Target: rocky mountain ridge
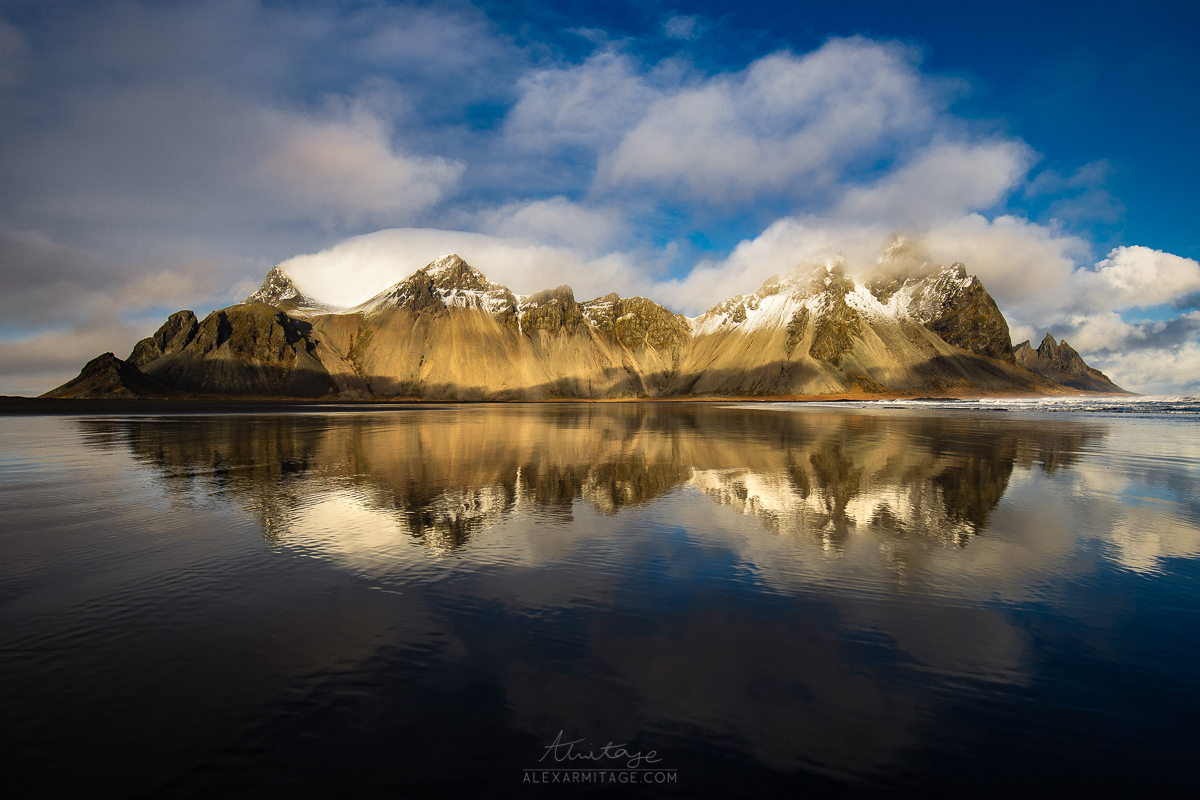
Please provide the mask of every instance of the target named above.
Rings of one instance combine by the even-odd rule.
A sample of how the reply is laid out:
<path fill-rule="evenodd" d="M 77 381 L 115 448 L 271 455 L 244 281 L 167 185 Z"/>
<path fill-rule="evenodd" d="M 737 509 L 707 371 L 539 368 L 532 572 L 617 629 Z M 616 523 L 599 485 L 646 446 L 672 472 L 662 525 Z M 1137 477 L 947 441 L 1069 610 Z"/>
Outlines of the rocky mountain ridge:
<path fill-rule="evenodd" d="M 1048 332 L 1039 346 L 1035 351 L 1028 340 L 1014 347 L 1013 351 L 1016 362 L 1039 374 L 1065 386 L 1083 391 L 1124 393 L 1125 391 L 1110 380 L 1104 373 L 1087 365 L 1081 356 L 1064 339 L 1060 344 Z"/>
<path fill-rule="evenodd" d="M 520 297 L 453 254 L 427 264 L 353 309 L 334 309 L 304 294 L 278 266 L 269 272 L 261 288 L 240 304 L 214 312 L 200 322 L 190 310 L 173 314 L 156 334 L 139 342 L 118 372 L 132 377 L 125 390 L 139 395 L 137 374 L 169 391 L 200 395 L 361 399 L 400 397 L 470 400 L 798 395 L 1060 393 L 1069 385 L 1056 376 L 1086 376 L 1070 358 L 1050 373 L 1026 367 L 1027 353 L 1011 346 L 1007 323 L 981 283 L 960 264 L 888 270 L 859 283 L 837 262 L 769 278 L 754 294 L 733 297 L 691 320 L 645 298 L 610 295 L 579 303 L 568 285 Z M 50 394 L 72 397 L 69 383 Z"/>

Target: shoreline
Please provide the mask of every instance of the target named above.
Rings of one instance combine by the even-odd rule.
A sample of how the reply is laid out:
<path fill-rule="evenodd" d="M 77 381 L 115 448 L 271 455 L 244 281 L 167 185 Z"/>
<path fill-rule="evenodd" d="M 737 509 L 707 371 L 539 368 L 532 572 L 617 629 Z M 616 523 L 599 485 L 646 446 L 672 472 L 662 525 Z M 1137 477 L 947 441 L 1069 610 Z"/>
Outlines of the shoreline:
<path fill-rule="evenodd" d="M 171 399 L 94 399 L 0 396 L 0 415 L 42 414 L 47 415 L 105 415 L 249 413 L 299 413 L 317 410 L 333 412 L 365 412 L 415 407 L 477 405 L 634 404 L 721 403 L 844 403 L 904 400 L 952 403 L 1004 398 L 1025 399 L 1067 397 L 1138 397 L 1132 393 L 1064 393 L 1059 394 L 1011 393 L 943 395 L 901 393 L 814 395 L 624 398 L 558 398 L 538 400 L 466 400 L 407 397 L 361 399 L 335 399 L 194 397 Z"/>

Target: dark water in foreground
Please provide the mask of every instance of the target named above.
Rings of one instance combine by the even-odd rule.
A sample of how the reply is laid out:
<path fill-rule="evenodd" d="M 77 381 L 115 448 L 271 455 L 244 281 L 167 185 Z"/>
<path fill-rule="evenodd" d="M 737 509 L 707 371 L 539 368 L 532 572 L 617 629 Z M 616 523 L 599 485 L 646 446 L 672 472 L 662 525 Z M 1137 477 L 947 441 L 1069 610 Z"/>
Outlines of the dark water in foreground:
<path fill-rule="evenodd" d="M 425 408 L 374 413 L 115 418 L 0 417 L 0 770 L 5 787 L 84 797 L 288 797 L 560 796 L 568 766 L 622 796 L 1071 796 L 1105 791 L 1186 794 L 1196 778 L 1200 696 L 1200 425 L 1193 419 L 998 411 L 609 404 Z M 607 742 L 654 756 L 635 765 L 600 755 Z M 555 762 L 559 735 L 600 760 Z"/>

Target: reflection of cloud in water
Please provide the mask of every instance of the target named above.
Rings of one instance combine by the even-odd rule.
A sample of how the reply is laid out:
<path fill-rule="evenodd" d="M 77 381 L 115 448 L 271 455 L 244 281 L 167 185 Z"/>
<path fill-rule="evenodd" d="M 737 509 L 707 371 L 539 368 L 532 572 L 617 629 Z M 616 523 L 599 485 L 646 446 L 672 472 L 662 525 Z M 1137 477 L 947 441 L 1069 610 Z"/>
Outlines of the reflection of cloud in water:
<path fill-rule="evenodd" d="M 343 489 L 316 494 L 308 498 L 291 516 L 284 540 L 288 547 L 350 566 L 365 561 L 382 573 L 402 566 L 423 552 L 403 518 L 373 506 L 360 493 Z"/>
<path fill-rule="evenodd" d="M 977 530 L 972 520 L 952 517 L 943 490 L 931 481 L 841 493 L 834 487 L 803 491 L 784 478 L 739 470 L 715 471 L 695 471 L 692 482 L 713 500 L 760 519 L 771 530 L 777 533 L 806 532 L 818 540 L 824 550 L 841 550 L 837 542 L 860 525 L 905 536 L 917 535 L 963 547 Z"/>

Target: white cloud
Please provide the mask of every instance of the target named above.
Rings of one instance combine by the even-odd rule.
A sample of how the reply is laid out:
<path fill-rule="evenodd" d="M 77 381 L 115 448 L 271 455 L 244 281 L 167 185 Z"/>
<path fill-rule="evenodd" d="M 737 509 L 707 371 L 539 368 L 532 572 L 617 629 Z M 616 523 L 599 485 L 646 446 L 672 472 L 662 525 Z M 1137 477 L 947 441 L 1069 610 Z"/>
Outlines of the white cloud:
<path fill-rule="evenodd" d="M 923 241 L 936 263 L 964 262 L 971 273 L 978 276 L 1003 310 L 1035 325 L 1049 324 L 1042 315 L 1054 312 L 1078 262 L 1088 258 L 1088 244 L 1078 237 L 1012 215 L 1003 215 L 989 220 L 977 212 L 937 224 L 924 233 Z"/>
<path fill-rule="evenodd" d="M 342 306 L 355 305 L 402 280 L 417 269 L 446 254 L 455 253 L 499 283 L 522 295 L 564 284 L 571 285 L 580 301 L 618 289 L 630 294 L 648 285 L 628 257 L 620 253 L 592 259 L 571 248 L 551 246 L 526 240 L 459 231 L 405 228 L 385 230 L 348 239 L 326 250 L 313 254 L 296 256 L 279 264 L 303 291 L 320 300 Z"/>
<path fill-rule="evenodd" d="M 928 224 L 941 220 L 960 218 L 965 212 L 987 209 L 1005 197 L 1026 173 L 1034 157 L 1030 148 L 1022 142 L 1010 140 L 993 140 L 977 143 L 953 142 L 935 142 L 908 163 L 888 173 L 873 184 L 849 189 L 834 212 L 835 216 L 846 216 L 886 222 L 900 226 Z"/>
<path fill-rule="evenodd" d="M 1010 260 L 1011 265 L 1027 265 L 1027 285 L 1022 289 L 1019 271 L 1009 268 L 998 293 L 985 276 L 984 280 L 1009 318 L 1021 330 L 1023 338 L 1038 338 L 1029 331 L 1043 332 L 1050 328 L 1059 339 L 1066 339 L 1092 363 L 1113 363 L 1111 353 L 1125 348 L 1145 354 L 1154 350 L 1158 356 L 1144 356 L 1153 363 L 1171 362 L 1180 337 L 1190 336 L 1189 314 L 1184 314 L 1171 321 L 1141 324 L 1124 319 L 1120 312 L 1169 303 L 1200 290 L 1200 265 L 1194 260 L 1140 246 L 1117 247 L 1091 267 L 1075 265 L 1085 261 L 1084 243 L 1079 239 L 1056 234 L 1054 230 L 1023 221 L 1015 231 L 1023 234 L 1012 241 L 1018 247 L 1024 246 L 1025 256 L 1012 247 L 994 247 L 992 261 L 983 253 L 981 277 L 997 258 Z M 970 250 L 972 239 L 953 241 L 949 249 Z M 1175 323 L 1175 341 L 1164 338 L 1165 328 Z M 988 237 L 977 237 L 973 241 L 989 249 Z M 1139 372 L 1138 385 L 1145 382 Z"/>
<path fill-rule="evenodd" d="M 1136 328 L 1125 321 L 1114 311 L 1100 311 L 1088 314 L 1081 314 L 1064 317 L 1051 317 L 1046 324 L 1057 328 L 1063 340 L 1068 340 L 1075 349 L 1084 352 L 1092 352 L 1108 349 L 1138 333 Z M 1069 328 L 1069 333 L 1063 331 Z"/>
<path fill-rule="evenodd" d="M 1074 277 L 1082 305 L 1086 308 L 1125 309 L 1157 305 L 1200 290 L 1200 265 L 1197 261 L 1141 246 L 1122 246 L 1112 250 L 1105 259 L 1097 263 L 1094 270 L 1081 270 Z"/>
<path fill-rule="evenodd" d="M 615 145 L 624 131 L 633 126 L 660 95 L 651 75 L 644 74 L 636 61 L 629 56 L 610 49 L 603 49 L 579 65 L 538 70 L 521 79 L 518 85 L 519 99 L 505 117 L 504 132 L 511 146 L 524 151 L 545 154 L 579 147 L 591 151 Z"/>
<path fill-rule="evenodd" d="M 893 155 L 914 137 L 930 131 L 944 102 L 947 86 L 919 74 L 912 50 L 862 39 L 833 40 L 812 53 L 801 56 L 783 52 L 760 58 L 739 73 L 720 75 L 661 95 L 611 153 L 603 155 L 597 173 L 598 188 L 653 186 L 663 191 L 680 192 L 700 202 L 746 201 L 767 194 L 801 198 L 840 179 L 843 171 L 862 159 L 872 160 Z"/>
<path fill-rule="evenodd" d="M 446 158 L 409 155 L 391 146 L 386 123 L 364 111 L 356 111 L 346 119 L 319 120 L 275 113 L 268 114 L 279 143 L 262 162 L 256 174 L 281 188 L 289 204 L 339 222 L 384 221 L 405 218 L 438 202 L 459 179 L 466 165 Z"/>
<path fill-rule="evenodd" d="M 655 291 L 668 304 L 691 315 L 699 314 L 721 301 L 735 295 L 753 292 L 773 275 L 785 274 L 799 266 L 844 260 L 851 269 L 862 269 L 872 262 L 887 234 L 885 228 L 843 225 L 817 218 L 784 218 L 773 223 L 759 236 L 739 243 L 727 258 L 717 261 L 702 261 L 684 279 L 662 283 Z"/>
<path fill-rule="evenodd" d="M 1189 341 L 1176 347 L 1146 350 L 1135 350 L 1127 352 L 1111 351 L 1096 359 L 1093 365 L 1101 369 L 1120 385 L 1131 390 L 1146 394 L 1175 394 L 1181 392 L 1200 395 L 1200 343 Z"/>
<path fill-rule="evenodd" d="M 563 246 L 594 254 L 601 252 L 627 233 L 626 226 L 615 210 L 597 211 L 563 197 L 555 197 L 548 200 L 509 203 L 494 209 L 486 210 L 480 214 L 480 226 L 484 232 L 501 237 L 516 238 L 558 246 Z"/>

